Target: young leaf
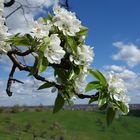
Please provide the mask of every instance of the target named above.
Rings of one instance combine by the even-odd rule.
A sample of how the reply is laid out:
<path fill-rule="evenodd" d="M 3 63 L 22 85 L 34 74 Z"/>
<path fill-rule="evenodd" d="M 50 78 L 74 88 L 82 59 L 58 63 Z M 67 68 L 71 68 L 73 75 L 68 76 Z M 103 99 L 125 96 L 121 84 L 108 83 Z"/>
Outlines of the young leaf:
<path fill-rule="evenodd" d="M 71 70 L 69 76 L 68 80 L 69 79 L 70 80 L 74 78 L 75 76 L 74 70 Z"/>
<path fill-rule="evenodd" d="M 48 13 L 48 19 L 51 20 L 52 20 L 53 16 L 49 11 Z"/>
<path fill-rule="evenodd" d="M 31 71 L 28 76 L 31 76 L 37 73 L 38 71 L 38 66 L 37 68 L 38 64 L 38 57 L 35 57 L 35 61 L 33 66 L 31 67 Z"/>
<path fill-rule="evenodd" d="M 89 73 L 91 74 L 102 83 L 103 86 L 107 86 L 107 82 L 106 79 L 101 72 L 97 70 L 95 71 L 91 69 L 89 69 Z"/>
<path fill-rule="evenodd" d="M 76 34 L 79 36 L 86 36 L 87 32 L 88 32 L 88 28 L 84 27 Z"/>
<path fill-rule="evenodd" d="M 100 107 L 107 103 L 107 98 L 105 98 L 107 97 L 103 98 L 100 99 L 99 97 L 98 103 Z"/>
<path fill-rule="evenodd" d="M 46 83 L 48 82 L 45 83 L 38 88 L 38 90 L 39 90 L 52 87 L 54 85 L 51 83 Z"/>
<path fill-rule="evenodd" d="M 115 109 L 114 109 L 110 107 L 110 108 L 107 109 L 107 115 L 106 118 L 108 127 L 113 121 L 115 117 L 115 113 L 116 113 Z"/>
<path fill-rule="evenodd" d="M 88 103 L 89 104 L 90 104 L 98 100 L 98 97 L 94 97 L 96 98 L 91 98 Z"/>
<path fill-rule="evenodd" d="M 119 102 L 119 107 L 123 113 L 127 114 L 129 112 L 128 108 L 123 102 Z"/>
<path fill-rule="evenodd" d="M 12 43 L 17 46 L 31 46 L 32 41 L 33 43 L 33 38 L 28 34 L 23 35 L 25 36 L 19 36 L 19 34 L 17 34 L 13 37 L 9 39 L 11 40 L 6 41 Z"/>
<path fill-rule="evenodd" d="M 85 89 L 85 92 L 87 92 L 91 90 L 96 89 L 100 87 L 100 82 L 98 81 L 95 81 L 88 83 Z"/>
<path fill-rule="evenodd" d="M 104 76 L 100 71 L 96 70 L 96 72 L 99 78 L 102 83 L 102 84 L 106 86 L 107 85 L 107 81 L 105 77 Z"/>
<path fill-rule="evenodd" d="M 66 35 L 66 40 L 68 44 L 71 48 L 74 54 L 75 53 L 77 52 L 77 46 L 76 42 L 73 37 L 67 36 Z"/>
<path fill-rule="evenodd" d="M 43 56 L 40 60 L 39 72 L 44 72 L 48 66 L 48 62 L 47 58 Z"/>
<path fill-rule="evenodd" d="M 64 69 L 60 68 L 55 68 L 55 75 L 58 75 L 59 79 L 64 82 L 66 82 L 68 79 L 69 74 L 68 76 L 68 74 Z"/>
<path fill-rule="evenodd" d="M 55 113 L 62 109 L 63 105 L 64 107 L 64 102 L 65 102 L 63 97 L 62 97 L 60 93 L 59 92 L 56 98 L 55 103 L 53 110 L 53 113 Z"/>
<path fill-rule="evenodd" d="M 109 103 L 107 103 L 103 104 L 103 105 L 99 107 L 99 110 L 105 110 L 107 108 L 108 104 Z"/>

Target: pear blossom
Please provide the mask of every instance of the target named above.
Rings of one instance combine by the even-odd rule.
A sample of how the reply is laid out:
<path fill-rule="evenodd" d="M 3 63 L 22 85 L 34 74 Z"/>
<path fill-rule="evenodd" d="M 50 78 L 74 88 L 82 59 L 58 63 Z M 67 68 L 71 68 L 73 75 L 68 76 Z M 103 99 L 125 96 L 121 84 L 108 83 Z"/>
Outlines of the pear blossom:
<path fill-rule="evenodd" d="M 65 52 L 61 46 L 60 45 L 61 41 L 57 35 L 58 34 L 52 34 L 50 37 L 50 43 L 48 47 L 46 48 L 45 52 L 45 56 L 48 60 L 50 63 L 54 63 L 59 64 L 61 63 L 61 59 L 64 57 L 65 53 Z"/>
<path fill-rule="evenodd" d="M 130 98 L 125 94 L 127 93 L 127 89 L 126 88 L 123 80 L 115 75 L 114 73 L 112 74 L 111 72 L 109 75 L 109 86 L 108 88 L 110 95 L 111 98 L 116 100 L 117 101 L 123 102 L 128 108 L 129 110 L 128 102 L 129 104 Z"/>
<path fill-rule="evenodd" d="M 93 61 L 94 55 L 93 48 L 91 48 L 91 47 L 87 45 L 82 45 L 84 46 L 78 46 L 77 49 L 77 54 L 75 55 L 71 55 L 70 57 L 70 61 L 75 61 L 73 62 L 77 65 L 83 65 L 88 67 L 91 63 Z"/>
<path fill-rule="evenodd" d="M 80 31 L 81 25 L 81 21 L 76 18 L 75 13 L 70 12 L 65 9 L 60 7 L 61 6 L 55 6 L 54 8 L 54 12 L 55 16 L 53 18 L 54 25 L 58 27 L 58 29 L 62 31 L 64 35 L 75 36 L 76 33 Z"/>
<path fill-rule="evenodd" d="M 3 54 L 8 53 L 6 52 L 10 50 L 10 46 L 4 41 L 7 39 L 8 32 L 7 34 L 8 28 L 4 25 L 5 19 L 3 17 L 3 9 L 4 7 L 3 2 L 5 1 L 2 0 L 0 3 L 0 53 L 5 53 Z"/>
<path fill-rule="evenodd" d="M 31 29 L 32 35 L 36 37 L 37 38 L 42 38 L 46 36 L 48 36 L 50 30 L 52 26 L 51 22 L 49 21 L 47 21 L 47 23 L 44 22 L 42 18 L 39 18 L 38 20 L 30 22 L 33 23 L 31 25 Z"/>

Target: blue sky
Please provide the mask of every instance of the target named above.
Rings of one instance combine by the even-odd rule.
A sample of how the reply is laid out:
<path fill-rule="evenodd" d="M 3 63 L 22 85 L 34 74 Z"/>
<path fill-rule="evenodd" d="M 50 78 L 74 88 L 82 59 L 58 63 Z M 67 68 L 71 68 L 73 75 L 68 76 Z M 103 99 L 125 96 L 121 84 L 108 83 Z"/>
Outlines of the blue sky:
<path fill-rule="evenodd" d="M 103 65 L 110 64 L 118 64 L 125 65 L 125 63 L 121 62 L 116 62 L 112 61 L 111 56 L 112 54 L 117 52 L 117 50 L 112 44 L 113 42 L 122 41 L 126 43 L 128 43 L 132 42 L 137 45 L 138 45 L 139 49 L 140 42 L 139 37 L 140 39 L 140 7 L 139 9 L 140 1 L 138 0 L 104 0 L 106 1 L 100 0 L 75 0 L 77 1 L 71 0 L 70 2 L 70 6 L 72 10 L 72 11 L 77 12 L 76 13 L 81 20 L 83 24 L 89 28 L 89 32 L 87 37 L 87 41 L 91 46 L 95 46 L 95 52 L 96 56 L 95 59 L 95 63 L 94 63 L 97 68 L 101 68 Z M 136 66 L 134 70 L 139 70 L 140 66 Z"/>
<path fill-rule="evenodd" d="M 128 89 L 128 94 L 131 98 L 131 103 L 140 103 L 140 84 L 139 86 L 140 80 L 140 13 L 140 7 L 139 9 L 140 1 L 138 0 L 83 0 L 71 0 L 70 3 L 71 10 L 74 11 L 81 20 L 83 24 L 89 28 L 89 32 L 87 38 L 87 43 L 94 47 L 95 59 L 92 65 L 95 68 L 99 69 L 105 73 L 108 71 L 115 71 L 125 82 Z"/>
<path fill-rule="evenodd" d="M 88 37 L 87 35 L 86 43 L 93 47 L 94 47 L 95 57 L 93 62 L 92 67 L 96 68 L 102 71 L 106 75 L 108 71 L 114 71 L 119 76 L 124 79 L 125 82 L 128 89 L 128 94 L 131 98 L 131 103 L 140 103 L 140 51 L 140 7 L 139 9 L 140 1 L 138 0 L 69 0 L 70 10 L 76 13 L 78 17 L 82 22 L 82 24 L 89 28 Z M 25 78 L 26 74 L 22 74 L 18 72 L 17 77 L 20 79 L 24 79 L 26 85 L 22 86 L 16 85 L 15 88 L 15 94 L 12 98 L 8 98 L 5 92 L 5 83 L 8 76 L 9 68 L 8 59 L 4 58 L 3 60 L 0 60 L 0 66 L 1 70 L 0 77 L 0 88 L 2 92 L 0 101 L 2 105 L 4 104 L 9 105 L 21 103 L 24 104 L 53 104 L 55 95 L 51 96 L 45 93 L 51 91 L 43 91 L 39 93 L 34 89 L 36 89 L 33 79 L 29 78 Z M 15 31 L 19 28 L 24 27 L 22 29 L 26 28 L 21 10 L 7 20 L 9 26 Z M 36 12 L 32 11 L 32 12 L 26 16 L 29 18 L 40 14 L 37 13 L 43 13 L 45 16 L 46 12 L 45 9 L 40 11 L 40 9 Z M 44 6 L 48 7 L 54 3 L 49 0 L 49 4 Z M 10 9 L 6 9 L 6 14 L 10 13 Z M 78 103 L 86 103 L 86 101 L 78 101 Z M 51 75 L 51 71 L 49 71 L 47 75 Z M 23 89 L 27 86 L 26 90 Z M 18 21 L 14 20 L 18 18 Z M 35 0 L 37 3 L 39 1 Z"/>

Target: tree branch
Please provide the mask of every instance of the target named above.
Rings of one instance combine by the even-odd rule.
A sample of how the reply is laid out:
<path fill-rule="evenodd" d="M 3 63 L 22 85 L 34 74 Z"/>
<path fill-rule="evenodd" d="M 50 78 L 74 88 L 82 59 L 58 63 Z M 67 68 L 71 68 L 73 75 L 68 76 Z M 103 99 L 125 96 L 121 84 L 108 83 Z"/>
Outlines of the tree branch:
<path fill-rule="evenodd" d="M 9 75 L 9 79 L 8 79 L 6 91 L 8 95 L 8 96 L 12 96 L 12 93 L 10 89 L 11 89 L 12 81 L 14 73 L 16 69 L 16 68 L 15 64 L 14 64 Z"/>
<path fill-rule="evenodd" d="M 8 7 L 12 6 L 15 2 L 15 0 L 10 0 L 9 2 L 5 3 L 4 2 L 4 7 Z"/>
<path fill-rule="evenodd" d="M 75 95 L 79 97 L 77 98 L 84 99 L 88 98 L 91 99 L 98 99 L 99 97 L 99 92 L 95 93 L 97 94 L 90 95 L 80 94 L 76 93 Z"/>
<path fill-rule="evenodd" d="M 21 56 L 25 56 L 31 53 L 33 51 L 29 50 L 25 51 L 26 52 L 21 52 L 17 50 L 11 50 L 13 51 L 9 51 L 7 54 L 12 61 L 14 65 L 13 66 L 11 72 L 9 76 L 9 79 L 7 84 L 7 88 L 6 90 L 8 95 L 11 96 L 12 94 L 12 92 L 10 90 L 12 82 L 13 81 L 19 82 L 21 83 L 23 82 L 13 79 L 13 75 L 15 71 L 16 67 L 21 71 L 24 71 L 31 72 L 31 67 L 26 65 L 24 65 L 21 63 L 19 61 L 16 56 L 16 55 Z M 45 78 L 41 76 L 37 73 L 33 74 L 33 76 L 34 78 L 43 82 L 48 83 L 54 85 L 55 88 L 56 86 L 56 88 L 61 90 L 65 88 L 65 87 L 62 83 L 61 85 L 56 83 L 57 82 L 51 81 L 49 81 Z M 97 93 L 93 95 L 88 95 L 76 93 L 74 90 L 75 95 L 79 98 L 82 99 L 88 98 L 89 99 L 98 99 L 99 97 L 99 92 L 97 92 Z"/>
<path fill-rule="evenodd" d="M 19 7 L 18 7 L 8 15 L 5 17 L 7 19 L 8 18 L 18 10 L 23 7 L 22 6 L 21 4 Z"/>
<path fill-rule="evenodd" d="M 31 53 L 31 50 L 28 50 L 24 52 L 23 53 L 18 51 L 19 50 L 11 50 L 13 51 L 9 51 L 7 54 L 13 63 L 13 66 L 11 72 L 9 76 L 9 79 L 7 84 L 7 88 L 6 90 L 8 95 L 11 96 L 12 96 L 12 92 L 10 91 L 12 83 L 12 81 L 14 81 L 22 83 L 21 81 L 13 79 L 13 77 L 16 67 L 21 71 L 24 71 L 31 72 L 31 67 L 26 65 L 24 65 L 21 63 L 19 61 L 16 56 L 16 55 L 21 56 L 25 56 Z M 62 89 L 65 87 L 62 85 L 60 85 L 53 81 L 50 81 L 45 78 L 41 76 L 37 73 L 33 74 L 33 75 L 36 79 L 41 81 L 44 82 L 54 85 L 54 87 L 59 88 L 57 89 Z"/>

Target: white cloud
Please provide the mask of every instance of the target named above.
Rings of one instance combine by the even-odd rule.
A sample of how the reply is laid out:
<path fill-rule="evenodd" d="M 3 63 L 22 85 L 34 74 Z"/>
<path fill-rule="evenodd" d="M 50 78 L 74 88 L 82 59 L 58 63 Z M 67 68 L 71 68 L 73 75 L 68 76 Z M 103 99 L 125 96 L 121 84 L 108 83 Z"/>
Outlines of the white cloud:
<path fill-rule="evenodd" d="M 119 49 L 119 52 L 118 53 L 113 55 L 112 58 L 115 60 L 121 60 L 125 61 L 128 65 L 128 66 L 133 67 L 136 65 L 140 64 L 140 50 L 137 46 L 132 43 L 125 44 L 122 42 L 116 42 L 112 44 Z"/>
<path fill-rule="evenodd" d="M 111 65 L 104 66 L 104 69 L 110 71 L 114 71 L 120 78 L 127 79 L 132 79 L 137 77 L 137 74 L 134 72 L 130 70 L 123 66 L 112 65 Z"/>
<path fill-rule="evenodd" d="M 29 79 L 23 79 L 21 80 L 25 83 L 24 84 L 14 83 L 12 87 L 11 91 L 13 91 L 13 95 L 12 97 L 8 97 L 8 95 L 6 93 L 6 85 L 7 81 L 5 80 L 0 80 L 0 87 L 1 91 L 0 98 L 0 105 L 3 106 L 9 106 L 18 104 L 21 105 L 41 105 L 39 104 L 48 105 L 53 105 L 55 100 L 56 94 L 57 93 L 51 93 L 51 89 L 52 88 L 39 91 L 37 89 L 41 82 L 35 81 L 34 80 L 30 78 L 31 79 L 27 78 Z"/>
<path fill-rule="evenodd" d="M 104 66 L 105 69 L 117 72 L 122 72 L 125 68 L 125 67 L 114 65 L 108 65 Z"/>
<path fill-rule="evenodd" d="M 29 31 L 29 22 L 39 13 L 48 15 L 47 14 L 46 8 L 47 8 L 53 5 L 54 4 L 54 0 L 25 0 L 27 1 L 21 0 L 19 0 L 15 2 L 15 4 L 8 8 L 5 8 L 5 18 L 8 15 L 16 9 L 22 4 L 22 8 L 21 8 L 18 10 L 13 14 L 7 18 L 6 23 L 9 28 L 9 32 L 11 33 L 15 33 L 19 32 L 26 33 L 24 32 Z"/>

